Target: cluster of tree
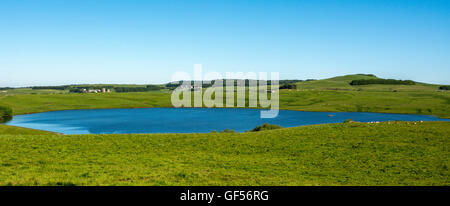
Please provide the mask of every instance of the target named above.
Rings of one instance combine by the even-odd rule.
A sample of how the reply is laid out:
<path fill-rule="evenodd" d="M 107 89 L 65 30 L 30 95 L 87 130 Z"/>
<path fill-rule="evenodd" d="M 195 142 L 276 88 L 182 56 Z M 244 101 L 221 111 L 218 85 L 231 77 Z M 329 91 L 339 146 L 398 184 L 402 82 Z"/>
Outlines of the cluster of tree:
<path fill-rule="evenodd" d="M 279 84 L 281 85 L 282 84 L 293 84 L 298 82 L 302 82 L 305 80 L 279 80 Z"/>
<path fill-rule="evenodd" d="M 266 123 L 265 123 L 261 125 L 256 127 L 249 132 L 254 132 L 268 130 L 279 129 L 284 128 L 278 125 L 274 125 Z"/>
<path fill-rule="evenodd" d="M 342 123 L 353 123 L 356 122 L 352 119 L 347 119 Z"/>
<path fill-rule="evenodd" d="M 120 93 L 129 92 L 143 92 L 148 91 L 146 87 L 116 87 L 114 88 L 116 92 Z"/>
<path fill-rule="evenodd" d="M 45 90 L 49 89 L 56 90 L 65 90 L 69 88 L 71 86 L 33 86 L 35 87 L 31 87 L 31 89 L 36 90 Z"/>
<path fill-rule="evenodd" d="M 236 131 L 231 129 L 227 129 L 229 128 L 225 129 L 222 131 L 219 132 L 221 133 L 236 133 Z M 212 130 L 211 133 L 217 133 L 217 131 L 216 130 Z"/>
<path fill-rule="evenodd" d="M 103 89 L 103 88 L 108 89 L 112 89 L 115 87 L 113 86 L 108 85 L 102 86 L 95 86 L 89 85 L 87 86 L 73 86 L 70 88 L 79 89 Z"/>
<path fill-rule="evenodd" d="M 160 90 L 161 88 L 160 86 L 156 85 L 148 85 L 145 87 L 114 87 L 114 89 L 115 91 L 120 93 L 129 92 L 142 92 L 151 91 Z"/>
<path fill-rule="evenodd" d="M 84 91 L 82 89 L 78 88 L 70 88 L 69 91 L 71 93 L 81 93 Z"/>
<path fill-rule="evenodd" d="M 6 87 L 0 87 L 0 90 L 7 90 L 12 89 L 14 88 Z"/>
<path fill-rule="evenodd" d="M 179 85 L 180 87 L 180 83 L 168 83 L 164 85 L 166 86 L 165 87 L 169 89 L 174 89 L 178 87 Z"/>
<path fill-rule="evenodd" d="M 373 74 L 356 74 L 359 75 L 371 77 L 377 77 Z"/>
<path fill-rule="evenodd" d="M 294 83 L 299 82 L 303 82 L 304 80 L 279 80 L 280 90 L 283 84 L 286 88 L 295 89 L 296 87 Z M 182 81 L 181 81 L 177 83 L 171 83 L 165 84 L 165 87 L 169 89 L 174 89 L 178 87 L 182 84 Z M 208 88 L 212 86 L 216 83 L 217 80 L 213 80 L 209 82 L 201 82 L 202 88 Z M 247 87 L 251 84 L 250 83 L 251 80 L 247 79 L 245 79 L 244 82 L 245 87 Z M 238 80 L 234 79 L 233 78 L 234 84 L 234 86 L 237 87 L 238 85 Z M 191 80 L 190 85 L 195 86 L 196 81 L 192 81 Z M 224 86 L 226 86 L 226 79 L 222 79 L 223 85 Z M 271 85 L 272 83 L 269 79 L 266 83 L 267 85 Z M 255 84 L 259 84 L 257 80 L 253 80 L 251 81 L 255 81 Z M 311 80 L 305 80 L 307 81 L 313 81 Z"/>
<path fill-rule="evenodd" d="M 8 107 L 2 106 L 0 106 L 0 123 L 6 122 L 12 119 L 12 109 Z"/>
<path fill-rule="evenodd" d="M 279 89 L 296 89 L 296 87 L 297 89 L 296 84 L 284 84 L 280 86 Z"/>
<path fill-rule="evenodd" d="M 162 89 L 161 86 L 157 85 L 147 85 L 146 87 L 148 91 L 152 91 L 161 90 Z"/>
<path fill-rule="evenodd" d="M 358 80 L 354 80 L 350 82 L 350 85 L 362 85 L 377 84 L 381 84 L 398 85 L 414 85 L 415 83 L 414 81 L 410 80 L 404 80 L 386 79 L 362 79 Z"/>
<path fill-rule="evenodd" d="M 213 81 L 209 83 L 198 81 L 191 81 L 189 85 L 194 86 L 200 83 L 202 86 L 202 88 L 208 88 L 212 86 L 214 84 L 215 80 L 213 80 Z M 175 89 L 181 85 L 185 81 L 180 81 L 177 83 L 171 83 L 173 82 L 166 84 L 165 83 L 165 87 L 168 89 L 172 89 L 171 90 Z"/>
<path fill-rule="evenodd" d="M 278 80 L 278 84 L 281 85 L 282 85 L 294 84 L 298 82 L 302 82 L 305 80 Z M 249 86 L 249 84 L 250 80 L 246 79 L 245 82 L 245 86 Z M 267 80 L 266 84 L 268 85 L 272 85 L 272 81 L 271 80 Z M 255 80 L 251 80 L 254 81 L 258 82 L 256 83 L 259 84 L 259 81 Z M 237 86 L 237 81 L 235 81 L 235 86 Z"/>
<path fill-rule="evenodd" d="M 439 89 L 442 90 L 450 90 L 450 86 L 446 85 L 447 86 L 440 86 Z"/>

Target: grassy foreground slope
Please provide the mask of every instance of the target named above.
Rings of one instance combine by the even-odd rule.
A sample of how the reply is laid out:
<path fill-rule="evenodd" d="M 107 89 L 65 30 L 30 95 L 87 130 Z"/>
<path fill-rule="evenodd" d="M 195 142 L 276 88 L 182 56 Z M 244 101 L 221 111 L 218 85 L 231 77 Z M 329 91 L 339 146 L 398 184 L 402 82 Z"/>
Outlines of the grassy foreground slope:
<path fill-rule="evenodd" d="M 386 122 L 377 124 L 361 123 L 348 123 L 307 126 L 251 133 L 192 134 L 90 135 L 9 135 L 2 132 L 5 128 L 0 128 L 0 185 L 450 185 L 449 170 L 450 122 L 405 123 Z"/>

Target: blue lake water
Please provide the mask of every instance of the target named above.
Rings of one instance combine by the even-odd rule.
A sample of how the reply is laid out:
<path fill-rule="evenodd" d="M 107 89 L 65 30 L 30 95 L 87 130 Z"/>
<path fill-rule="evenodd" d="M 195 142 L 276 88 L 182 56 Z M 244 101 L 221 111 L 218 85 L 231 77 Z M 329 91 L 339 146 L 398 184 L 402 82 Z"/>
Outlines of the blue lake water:
<path fill-rule="evenodd" d="M 108 134 L 131 133 L 205 133 L 214 130 L 218 131 L 226 129 L 231 129 L 241 132 L 252 129 L 255 127 L 264 123 L 275 124 L 285 127 L 292 127 L 305 125 L 342 122 L 347 119 L 363 122 L 396 120 L 407 121 L 449 121 L 449 119 L 441 119 L 433 116 L 421 115 L 397 114 L 352 112 L 311 112 L 280 110 L 278 117 L 271 119 L 260 119 L 260 109 L 195 108 L 141 108 L 137 109 L 109 109 L 75 110 L 57 111 L 14 116 L 13 120 L 5 124 L 11 125 L 56 132 L 66 134 Z"/>

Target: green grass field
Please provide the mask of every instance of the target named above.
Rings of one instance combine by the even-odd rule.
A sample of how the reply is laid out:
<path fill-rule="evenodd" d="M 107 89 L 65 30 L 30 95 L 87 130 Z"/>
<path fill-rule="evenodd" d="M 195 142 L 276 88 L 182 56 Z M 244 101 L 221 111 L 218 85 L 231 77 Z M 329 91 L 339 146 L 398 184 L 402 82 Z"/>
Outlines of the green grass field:
<path fill-rule="evenodd" d="M 358 123 L 351 123 L 307 126 L 249 133 L 199 134 L 81 135 L 61 135 L 44 133 L 29 135 L 23 134 L 19 135 L 3 134 L 4 127 L 0 127 L 0 161 L 0 185 L 446 185 L 450 185 L 449 170 L 449 144 L 450 122 L 403 123 L 387 122 L 378 124 Z"/>
<path fill-rule="evenodd" d="M 450 185 L 449 168 L 450 122 L 387 122 L 378 124 L 362 123 L 347 123 L 306 126 L 248 133 L 170 134 L 78 135 L 65 135 L 11 126 L 0 125 L 0 185 Z M 436 90 L 440 85 L 418 83 L 414 85 L 375 85 L 349 86 L 349 82 L 354 79 L 377 78 L 366 75 L 350 75 L 327 79 L 297 83 L 297 89 L 280 91 L 280 109 L 311 111 L 352 111 L 427 114 L 450 119 L 450 93 Z M 0 105 L 11 107 L 16 114 L 72 109 L 162 107 L 171 107 L 169 91 L 159 91 L 131 93 L 73 94 L 63 91 L 15 89 L 0 93 Z"/>

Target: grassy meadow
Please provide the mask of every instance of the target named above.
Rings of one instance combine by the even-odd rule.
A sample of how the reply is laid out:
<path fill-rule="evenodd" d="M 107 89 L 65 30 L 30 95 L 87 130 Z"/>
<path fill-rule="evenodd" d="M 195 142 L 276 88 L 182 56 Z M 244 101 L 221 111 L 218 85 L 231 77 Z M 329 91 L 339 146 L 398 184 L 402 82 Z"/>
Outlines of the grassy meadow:
<path fill-rule="evenodd" d="M 305 90 L 280 90 L 280 108 L 283 109 L 307 111 L 368 112 L 400 113 L 433 115 L 444 118 L 450 118 L 450 92 L 422 91 L 409 91 L 399 92 L 377 91 L 337 91 L 323 90 L 319 91 Z M 170 93 L 166 91 L 157 91 L 153 92 L 119 93 L 91 94 L 46 94 L 24 95 L 9 95 L 0 96 L 0 105 L 4 105 L 13 109 L 14 114 L 23 114 L 58 110 L 77 109 L 118 108 L 161 107 L 172 107 L 170 100 Z"/>
<path fill-rule="evenodd" d="M 103 135 L 63 135 L 43 133 L 39 134 L 4 134 L 5 127 L 0 127 L 0 185 L 449 185 L 450 150 L 449 145 L 450 122 L 408 122 L 386 122 L 377 124 L 357 123 L 347 123 L 307 126 L 248 133 L 182 134 L 139 134 Z"/>
<path fill-rule="evenodd" d="M 0 185 L 450 185 L 449 171 L 450 122 L 385 122 L 377 124 L 363 123 L 346 123 L 305 126 L 247 133 L 171 134 L 65 135 L 0 124 Z M 370 75 L 349 75 L 321 80 L 296 82 L 297 89 L 280 90 L 280 109 L 310 111 L 344 111 L 400 113 L 434 115 L 450 119 L 450 92 L 438 90 L 439 85 L 419 83 L 412 85 L 366 85 L 352 86 L 348 83 L 355 79 L 378 78 Z M 169 90 L 143 92 L 119 93 L 79 94 L 64 91 L 36 90 L 23 88 L 0 92 L 0 105 L 12 108 L 15 115 L 19 114 L 72 109 L 163 107 L 172 107 Z"/>

